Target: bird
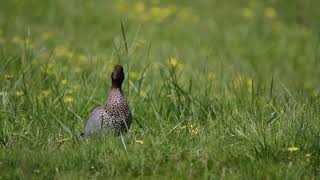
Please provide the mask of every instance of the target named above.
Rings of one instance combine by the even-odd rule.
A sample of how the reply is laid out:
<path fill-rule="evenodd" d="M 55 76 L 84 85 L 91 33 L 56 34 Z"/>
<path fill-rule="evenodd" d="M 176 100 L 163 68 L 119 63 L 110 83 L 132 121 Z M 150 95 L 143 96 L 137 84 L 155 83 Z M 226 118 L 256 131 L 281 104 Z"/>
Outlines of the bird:
<path fill-rule="evenodd" d="M 122 88 L 122 84 L 125 78 L 123 67 L 122 65 L 115 65 L 113 71 L 111 75 L 111 81 L 112 83 L 110 92 L 108 97 L 104 105 L 96 108 L 93 111 L 90 115 L 85 124 L 83 132 L 81 135 L 86 138 L 90 136 L 105 132 L 111 132 L 112 134 L 119 135 L 122 133 L 126 132 L 130 129 L 132 122 L 132 115 L 126 98 L 123 93 Z"/>

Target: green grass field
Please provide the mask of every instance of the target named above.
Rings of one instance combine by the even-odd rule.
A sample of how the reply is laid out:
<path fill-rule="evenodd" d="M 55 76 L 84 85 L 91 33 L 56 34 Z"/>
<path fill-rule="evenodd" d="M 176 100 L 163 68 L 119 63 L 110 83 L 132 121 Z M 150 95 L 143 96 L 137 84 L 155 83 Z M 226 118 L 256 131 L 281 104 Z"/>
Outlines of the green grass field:
<path fill-rule="evenodd" d="M 74 0 L 27 0 L 0 0 L 0 179 L 129 179 L 133 178 L 154 179 L 320 179 L 320 173 L 320 25 L 320 1 L 314 0 L 225 0 L 174 1 Z M 111 86 L 110 75 L 115 64 L 123 64 L 126 74 L 124 92 L 128 99 L 134 118 L 133 126 L 129 133 L 119 137 L 102 136 L 86 139 L 79 137 L 86 120 L 93 108 L 104 103 Z"/>

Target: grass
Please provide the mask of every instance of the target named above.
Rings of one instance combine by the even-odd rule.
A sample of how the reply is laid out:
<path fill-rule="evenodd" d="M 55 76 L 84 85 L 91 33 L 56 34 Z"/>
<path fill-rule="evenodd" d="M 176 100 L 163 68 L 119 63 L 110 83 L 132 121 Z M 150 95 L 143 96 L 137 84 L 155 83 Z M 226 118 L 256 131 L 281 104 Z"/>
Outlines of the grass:
<path fill-rule="evenodd" d="M 201 0 L 196 3 L 177 1 L 90 1 L 86 0 L 18 1 L 2 1 L 0 9 L 0 126 L 0 179 L 109 179 L 137 178 L 170 179 L 318 179 L 320 175 L 320 124 L 319 79 L 320 75 L 319 16 L 319 2 L 310 0 L 302 2 L 297 0 L 269 1 L 242 1 L 229 0 L 224 2 Z M 126 74 L 124 89 L 134 116 L 133 126 L 129 133 L 119 137 L 98 137 L 87 139 L 79 137 L 86 119 L 94 107 L 103 104 L 110 88 L 110 74 L 114 65 L 120 63 L 124 65 Z"/>

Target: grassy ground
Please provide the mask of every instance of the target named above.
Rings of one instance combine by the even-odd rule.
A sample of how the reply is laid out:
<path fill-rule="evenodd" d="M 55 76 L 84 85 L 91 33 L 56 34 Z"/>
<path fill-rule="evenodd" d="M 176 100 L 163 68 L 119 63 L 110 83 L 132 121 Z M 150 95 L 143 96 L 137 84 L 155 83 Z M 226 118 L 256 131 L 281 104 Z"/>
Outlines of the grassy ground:
<path fill-rule="evenodd" d="M 48 179 L 125 178 L 194 179 L 320 179 L 320 105 L 319 96 L 320 58 L 319 33 L 320 23 L 319 2 L 315 0 L 250 1 L 240 0 L 214 1 L 210 0 L 190 1 L 145 1 L 57 0 L 43 1 L 1 0 L 0 17 L 0 179 Z M 113 67 L 117 63 L 123 64 L 127 73 L 124 88 L 134 115 L 134 123 L 129 133 L 121 137 L 98 137 L 86 140 L 79 137 L 86 119 L 92 109 L 104 102 L 110 88 L 109 77 Z"/>

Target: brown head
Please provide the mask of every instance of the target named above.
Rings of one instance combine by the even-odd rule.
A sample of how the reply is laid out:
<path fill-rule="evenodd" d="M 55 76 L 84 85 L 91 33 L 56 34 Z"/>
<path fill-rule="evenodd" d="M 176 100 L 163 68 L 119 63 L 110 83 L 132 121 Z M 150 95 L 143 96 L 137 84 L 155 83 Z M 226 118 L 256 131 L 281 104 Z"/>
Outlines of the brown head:
<path fill-rule="evenodd" d="M 112 83 L 112 88 L 120 88 L 121 90 L 121 86 L 123 82 L 125 77 L 123 69 L 124 68 L 120 65 L 116 65 L 115 64 L 114 69 L 111 75 Z"/>

